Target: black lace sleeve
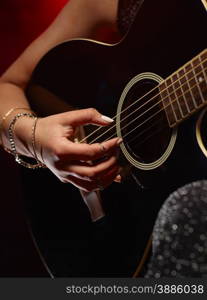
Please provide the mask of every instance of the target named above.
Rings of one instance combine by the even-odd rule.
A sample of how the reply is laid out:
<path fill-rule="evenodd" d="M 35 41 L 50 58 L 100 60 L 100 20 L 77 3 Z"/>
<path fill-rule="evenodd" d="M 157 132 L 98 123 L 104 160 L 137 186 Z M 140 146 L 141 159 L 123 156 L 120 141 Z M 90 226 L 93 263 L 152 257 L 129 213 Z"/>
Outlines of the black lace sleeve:
<path fill-rule="evenodd" d="M 118 11 L 117 22 L 119 31 L 121 35 L 122 35 L 126 34 L 130 26 L 134 19 L 139 8 L 143 2 L 145 0 L 119 0 Z"/>

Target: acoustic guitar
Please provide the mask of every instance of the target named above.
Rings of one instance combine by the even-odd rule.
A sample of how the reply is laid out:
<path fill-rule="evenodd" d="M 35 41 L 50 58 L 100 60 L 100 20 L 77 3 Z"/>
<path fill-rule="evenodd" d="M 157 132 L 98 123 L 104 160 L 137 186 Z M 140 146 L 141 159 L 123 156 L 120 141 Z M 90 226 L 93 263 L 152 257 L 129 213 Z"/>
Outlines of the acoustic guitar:
<path fill-rule="evenodd" d="M 85 276 L 122 277 L 137 276 L 147 242 L 151 234 L 156 216 L 163 202 L 171 192 L 186 183 L 207 178 L 207 114 L 206 110 L 207 98 L 207 59 L 206 40 L 207 19 L 205 6 L 198 0 L 145 0 L 138 12 L 135 20 L 126 36 L 118 43 L 113 45 L 86 39 L 73 39 L 58 45 L 46 54 L 37 65 L 26 91 L 33 109 L 43 116 L 75 109 L 94 107 L 104 114 L 114 118 L 114 125 L 103 127 L 84 126 L 85 135 L 78 140 L 89 143 L 104 141 L 116 136 L 122 137 L 120 159 L 123 180 L 121 184 L 114 183 L 100 193 L 107 214 L 106 224 L 91 224 L 90 217 L 79 190 L 71 185 L 62 184 L 47 170 L 41 170 L 23 177 L 28 187 L 26 202 L 32 233 L 43 259 L 54 276 L 87 277 Z M 140 277 L 144 274 L 143 268 Z"/>

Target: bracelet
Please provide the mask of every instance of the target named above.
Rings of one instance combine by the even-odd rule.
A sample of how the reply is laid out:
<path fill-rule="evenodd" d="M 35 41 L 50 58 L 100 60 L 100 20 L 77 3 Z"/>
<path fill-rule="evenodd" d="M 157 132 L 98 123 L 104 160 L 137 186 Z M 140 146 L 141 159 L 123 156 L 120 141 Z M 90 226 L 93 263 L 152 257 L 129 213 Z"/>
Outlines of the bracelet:
<path fill-rule="evenodd" d="M 3 122 L 8 118 L 10 114 L 16 110 L 22 109 L 23 110 L 28 110 L 32 112 L 33 112 L 30 108 L 24 107 L 14 107 L 16 108 L 11 108 L 10 110 L 6 112 L 4 116 L 3 115 L 2 120 L 0 124 L 0 143 L 5 151 L 11 154 L 13 154 L 11 150 L 8 148 L 4 146 L 4 144 L 2 136 Z"/>
<path fill-rule="evenodd" d="M 11 147 L 11 151 L 15 157 L 15 161 L 21 165 L 25 167 L 31 169 L 35 169 L 40 168 L 43 166 L 39 162 L 35 164 L 31 164 L 22 160 L 16 150 L 16 148 L 13 133 L 13 129 L 16 122 L 19 118 L 24 117 L 36 118 L 36 116 L 34 114 L 30 113 L 20 113 L 16 115 L 15 115 L 11 122 L 9 126 L 8 133 L 9 131 L 9 139 Z"/>
<path fill-rule="evenodd" d="M 39 160 L 36 153 L 36 136 L 35 138 L 36 127 L 38 119 L 36 116 L 34 122 L 32 129 L 32 145 L 34 157 L 38 163 L 39 164 L 39 168 L 46 168 L 46 165 Z"/>

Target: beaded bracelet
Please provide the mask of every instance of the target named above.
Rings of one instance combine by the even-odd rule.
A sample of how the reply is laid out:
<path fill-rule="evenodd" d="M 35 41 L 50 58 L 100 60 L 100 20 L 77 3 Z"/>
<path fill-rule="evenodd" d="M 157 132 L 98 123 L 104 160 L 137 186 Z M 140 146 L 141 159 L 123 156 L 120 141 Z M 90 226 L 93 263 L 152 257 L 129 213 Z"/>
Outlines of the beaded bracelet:
<path fill-rule="evenodd" d="M 15 161 L 21 165 L 27 168 L 32 169 L 42 168 L 42 162 L 41 164 L 38 160 L 36 164 L 31 164 L 26 162 L 22 160 L 16 150 L 15 142 L 14 140 L 13 129 L 16 122 L 19 118 L 24 117 L 36 118 L 36 116 L 34 114 L 30 113 L 20 113 L 16 115 L 15 115 L 10 124 L 9 127 L 8 131 L 9 135 L 9 139 L 11 147 L 11 150 L 13 154 L 15 157 Z"/>
<path fill-rule="evenodd" d="M 46 168 L 46 165 L 39 160 L 36 153 L 36 140 L 35 135 L 36 127 L 38 119 L 36 116 L 34 122 L 32 129 L 32 144 L 33 152 L 35 160 L 39 163 L 39 168 Z"/>

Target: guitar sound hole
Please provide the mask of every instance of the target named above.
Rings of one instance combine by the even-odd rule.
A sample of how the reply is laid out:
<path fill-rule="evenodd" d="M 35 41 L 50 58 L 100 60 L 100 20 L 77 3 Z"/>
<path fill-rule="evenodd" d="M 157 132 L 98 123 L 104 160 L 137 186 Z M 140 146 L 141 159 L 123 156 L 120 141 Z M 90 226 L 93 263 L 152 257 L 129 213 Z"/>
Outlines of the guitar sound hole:
<path fill-rule="evenodd" d="M 128 151 L 135 160 L 144 163 L 152 163 L 161 157 L 165 151 L 169 143 L 171 135 L 171 129 L 169 128 L 165 112 L 162 105 L 162 102 L 159 95 L 159 89 L 156 87 L 157 83 L 149 79 L 145 79 L 134 84 L 127 94 L 122 107 L 121 122 L 121 128 L 122 136 L 124 139 L 124 143 Z"/>

